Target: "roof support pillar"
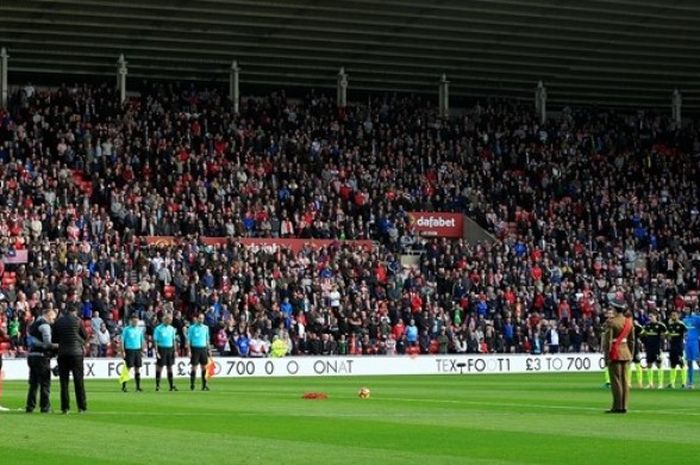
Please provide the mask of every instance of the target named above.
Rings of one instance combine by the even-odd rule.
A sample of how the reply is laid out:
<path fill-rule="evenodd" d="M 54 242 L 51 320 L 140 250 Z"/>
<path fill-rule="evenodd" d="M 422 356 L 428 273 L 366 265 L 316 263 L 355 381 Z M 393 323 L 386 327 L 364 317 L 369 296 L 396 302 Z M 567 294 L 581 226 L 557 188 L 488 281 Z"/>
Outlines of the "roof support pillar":
<path fill-rule="evenodd" d="M 6 48 L 2 47 L 0 50 L 0 107 L 7 107 L 8 101 L 8 63 L 9 55 Z"/>
<path fill-rule="evenodd" d="M 546 122 L 546 112 L 547 92 L 546 88 L 541 80 L 540 80 L 537 85 L 535 93 L 535 109 L 539 119 L 541 125 Z"/>
<path fill-rule="evenodd" d="M 440 78 L 438 87 L 439 105 L 439 116 L 446 119 L 449 118 L 449 87 L 450 81 L 447 80 L 446 74 L 443 73 Z"/>
<path fill-rule="evenodd" d="M 127 64 L 124 54 L 120 54 L 120 55 L 117 61 L 117 71 L 116 75 L 117 89 L 119 93 L 119 101 L 123 104 L 126 100 L 126 77 L 128 73 Z"/>
<path fill-rule="evenodd" d="M 680 127 L 682 123 L 682 96 L 679 90 L 676 88 L 673 93 L 671 98 L 672 112 L 672 119 L 675 124 Z"/>
<path fill-rule="evenodd" d="M 237 60 L 234 60 L 230 68 L 229 73 L 229 97 L 233 104 L 233 111 L 235 114 L 239 114 L 240 95 L 239 84 L 239 80 L 240 68 L 238 64 Z"/>
<path fill-rule="evenodd" d="M 347 90 L 349 81 L 348 80 L 348 76 L 345 71 L 344 67 L 341 67 L 337 76 L 337 106 L 340 108 L 345 108 L 347 105 Z"/>

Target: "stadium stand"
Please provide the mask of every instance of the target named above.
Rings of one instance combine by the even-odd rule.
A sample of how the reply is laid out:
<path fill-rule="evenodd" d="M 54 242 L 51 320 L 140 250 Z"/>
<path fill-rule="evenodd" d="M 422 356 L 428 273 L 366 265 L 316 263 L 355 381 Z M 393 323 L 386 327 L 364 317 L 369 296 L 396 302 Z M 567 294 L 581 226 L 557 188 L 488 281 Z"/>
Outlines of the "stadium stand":
<path fill-rule="evenodd" d="M 649 309 L 668 310 L 696 304 L 700 280 L 700 139 L 696 125 L 678 128 L 658 114 L 640 112 L 630 116 L 608 110 L 566 109 L 542 126 L 531 109 L 501 101 L 478 104 L 447 121 L 437 117 L 436 110 L 419 97 L 387 96 L 338 110 L 333 100 L 311 92 L 303 100 L 288 99 L 284 92 L 243 100 L 237 116 L 219 91 L 175 84 L 153 84 L 121 107 L 111 86 L 78 85 L 49 90 L 28 86 L 11 96 L 8 110 L 0 112 L 0 246 L 3 258 L 0 317 L 12 340 L 10 350 L 22 353 L 24 334 L 41 305 L 78 306 L 91 333 L 93 312 L 104 322 L 114 341 L 127 314 L 137 311 L 151 334 L 157 314 L 172 310 L 180 333 L 193 313 L 202 311 L 221 352 L 236 354 L 236 338 L 245 332 L 265 354 L 274 335 L 287 339 L 293 354 L 382 354 L 387 353 L 596 351 L 602 308 L 609 294 L 621 289 L 643 323 Z M 419 238 L 411 232 L 407 211 L 464 212 L 499 239 L 493 242 Z M 321 247 L 280 248 L 246 246 L 234 238 L 270 238 L 331 239 Z M 419 254 L 416 266 L 402 264 L 401 257 L 408 252 Z M 341 240 L 370 240 L 373 247 L 355 247 Z M 214 245 L 203 242 L 209 236 L 230 238 Z M 148 240 L 155 235 L 177 239 Z"/>

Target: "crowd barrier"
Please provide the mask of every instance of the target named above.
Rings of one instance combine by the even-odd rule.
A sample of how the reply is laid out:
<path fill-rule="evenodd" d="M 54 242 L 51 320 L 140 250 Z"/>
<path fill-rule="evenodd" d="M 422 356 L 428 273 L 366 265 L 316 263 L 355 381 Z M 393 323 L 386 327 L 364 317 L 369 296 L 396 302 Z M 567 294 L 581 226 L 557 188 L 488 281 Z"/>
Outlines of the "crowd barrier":
<path fill-rule="evenodd" d="M 450 375 L 569 372 L 589 372 L 600 371 L 605 367 L 601 354 L 581 353 L 562 354 L 536 355 L 521 354 L 414 356 L 319 357 L 313 356 L 274 358 L 215 357 L 216 377 L 276 377 L 410 375 Z M 104 379 L 117 378 L 123 361 L 116 358 L 87 358 L 84 365 L 86 379 Z M 26 359 L 4 359 L 5 378 L 9 380 L 25 380 L 29 377 Z M 189 359 L 177 357 L 175 365 L 175 376 L 180 377 L 189 376 Z M 155 358 L 145 358 L 141 375 L 154 376 L 156 363 Z M 57 362 L 52 359 L 52 366 Z"/>

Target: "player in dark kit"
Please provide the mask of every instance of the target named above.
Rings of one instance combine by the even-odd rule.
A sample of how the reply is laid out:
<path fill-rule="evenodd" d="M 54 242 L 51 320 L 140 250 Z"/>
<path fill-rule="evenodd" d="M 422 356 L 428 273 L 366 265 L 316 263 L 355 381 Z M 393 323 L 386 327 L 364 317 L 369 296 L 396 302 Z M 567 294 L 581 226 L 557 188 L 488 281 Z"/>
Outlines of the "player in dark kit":
<path fill-rule="evenodd" d="M 662 323 L 657 321 L 657 315 L 652 313 L 650 316 L 650 321 L 644 328 L 642 336 L 646 354 L 647 369 L 648 375 L 648 383 L 647 388 L 654 389 L 653 372 L 655 371 L 658 373 L 657 378 L 658 384 L 658 388 L 663 388 L 663 376 L 661 352 L 663 338 L 667 331 L 666 326 Z"/>
<path fill-rule="evenodd" d="M 679 372 L 681 375 L 681 387 L 685 387 L 687 383 L 687 375 L 683 358 L 685 343 L 685 336 L 687 332 L 687 327 L 679 318 L 678 312 L 672 311 L 667 327 L 668 331 L 667 335 L 669 343 L 669 354 L 670 382 L 667 388 L 674 388 Z"/>
<path fill-rule="evenodd" d="M 643 328 L 635 319 L 634 324 L 634 334 L 635 340 L 633 358 L 629 366 L 631 372 L 628 378 L 631 387 L 633 374 L 637 380 L 637 385 L 640 389 L 643 388 L 643 370 L 641 362 L 642 335 Z"/>

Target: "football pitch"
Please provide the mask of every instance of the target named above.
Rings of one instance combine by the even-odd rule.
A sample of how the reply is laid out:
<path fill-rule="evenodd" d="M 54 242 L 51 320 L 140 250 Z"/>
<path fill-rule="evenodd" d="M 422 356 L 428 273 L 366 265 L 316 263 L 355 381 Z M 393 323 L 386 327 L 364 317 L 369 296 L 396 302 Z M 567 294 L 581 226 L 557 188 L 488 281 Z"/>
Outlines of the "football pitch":
<path fill-rule="evenodd" d="M 179 380 L 180 392 L 155 392 L 153 379 L 144 381 L 144 393 L 125 392 L 119 392 L 117 381 L 91 381 L 87 383 L 89 410 L 85 415 L 70 415 L 9 412 L 0 414 L 0 465 L 111 464 L 115 465 L 286 464 L 467 464 L 484 465 L 549 464 L 553 465 L 614 464 L 689 464 L 697 461 L 700 438 L 700 391 L 661 390 L 632 392 L 631 412 L 626 415 L 604 415 L 610 403 L 609 391 L 603 388 L 601 374 L 542 374 L 534 375 L 428 376 L 396 376 L 388 377 L 212 379 L 210 392 L 190 392 L 185 379 Z M 5 382 L 2 405 L 15 410 L 24 406 L 26 382 Z M 310 390 L 328 393 L 328 400 L 301 400 L 302 395 Z M 371 399 L 360 400 L 356 392 L 362 385 L 371 389 Z M 54 410 L 59 411 L 58 384 L 54 379 L 52 398 Z"/>

